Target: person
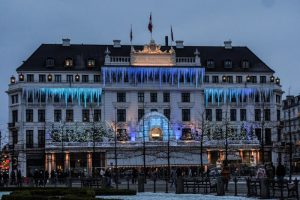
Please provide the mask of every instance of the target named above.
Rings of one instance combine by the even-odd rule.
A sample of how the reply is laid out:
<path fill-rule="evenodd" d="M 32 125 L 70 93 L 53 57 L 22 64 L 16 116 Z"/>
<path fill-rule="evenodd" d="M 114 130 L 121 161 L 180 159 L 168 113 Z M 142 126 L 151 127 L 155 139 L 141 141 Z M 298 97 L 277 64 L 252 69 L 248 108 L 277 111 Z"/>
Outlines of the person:
<path fill-rule="evenodd" d="M 4 184 L 7 188 L 8 187 L 9 177 L 9 176 L 8 172 L 4 172 L 3 177 Z"/>
<path fill-rule="evenodd" d="M 11 183 L 9 184 L 14 185 L 16 184 L 16 177 L 15 172 L 13 169 L 11 172 Z"/>
<path fill-rule="evenodd" d="M 277 167 L 276 172 L 276 173 L 278 180 L 282 181 L 283 180 L 286 173 L 285 168 L 281 163 L 280 161 Z"/>
<path fill-rule="evenodd" d="M 256 178 L 259 179 L 266 178 L 266 171 L 263 165 L 259 166 L 259 168 L 257 170 L 256 174 Z"/>
<path fill-rule="evenodd" d="M 223 178 L 225 190 L 228 191 L 228 185 L 230 177 L 230 170 L 227 163 L 225 163 L 223 168 L 221 172 L 221 175 Z"/>
<path fill-rule="evenodd" d="M 176 180 L 177 176 L 176 169 L 173 168 L 171 171 L 171 184 L 170 186 L 172 189 L 173 185 L 176 187 Z"/>
<path fill-rule="evenodd" d="M 34 172 L 34 175 L 33 179 L 34 177 L 35 186 L 38 187 L 39 175 L 39 173 L 37 169 L 36 168 Z"/>
<path fill-rule="evenodd" d="M 266 174 L 268 179 L 274 179 L 275 175 L 275 171 L 273 163 L 271 162 L 270 164 L 266 165 Z"/>

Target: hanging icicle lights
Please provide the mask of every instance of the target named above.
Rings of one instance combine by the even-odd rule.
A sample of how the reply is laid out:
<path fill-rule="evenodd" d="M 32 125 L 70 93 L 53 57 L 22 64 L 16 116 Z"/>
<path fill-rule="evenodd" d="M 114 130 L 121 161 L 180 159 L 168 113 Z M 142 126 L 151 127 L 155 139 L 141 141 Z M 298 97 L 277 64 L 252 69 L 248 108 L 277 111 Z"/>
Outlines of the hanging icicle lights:
<path fill-rule="evenodd" d="M 46 103 L 49 99 L 51 99 L 55 97 L 59 98 L 59 100 L 63 99 L 64 100 L 66 105 L 68 104 L 68 100 L 71 99 L 72 101 L 77 100 L 79 105 L 81 104 L 81 100 L 84 104 L 84 108 L 85 107 L 87 106 L 87 102 L 91 102 L 91 103 L 95 102 L 99 106 L 101 99 L 102 89 L 100 88 L 49 88 L 31 87 L 27 87 L 23 89 L 23 96 L 28 98 L 29 96 L 40 99 L 44 94 L 45 96 Z"/>
<path fill-rule="evenodd" d="M 139 83 L 147 83 L 151 81 L 159 81 L 160 85 L 163 83 L 169 83 L 173 85 L 177 83 L 178 88 L 180 86 L 180 82 L 183 82 L 183 84 L 195 84 L 197 88 L 199 84 L 203 83 L 204 76 L 205 72 L 205 68 L 196 67 L 192 68 L 176 67 L 162 67 L 164 68 L 158 67 L 102 67 L 103 87 L 104 87 L 106 83 L 119 82 L 123 84 L 124 82 L 128 82 L 136 84 Z"/>
<path fill-rule="evenodd" d="M 223 102 L 225 104 L 227 100 L 229 104 L 233 102 L 232 101 L 234 98 L 238 104 L 240 98 L 244 99 L 245 98 L 249 99 L 253 99 L 258 95 L 261 102 L 265 97 L 265 99 L 272 96 L 273 94 L 273 90 L 268 88 L 206 88 L 204 89 L 205 101 L 205 102 L 207 106 L 209 101 L 213 104 L 216 102 L 218 105 Z"/>

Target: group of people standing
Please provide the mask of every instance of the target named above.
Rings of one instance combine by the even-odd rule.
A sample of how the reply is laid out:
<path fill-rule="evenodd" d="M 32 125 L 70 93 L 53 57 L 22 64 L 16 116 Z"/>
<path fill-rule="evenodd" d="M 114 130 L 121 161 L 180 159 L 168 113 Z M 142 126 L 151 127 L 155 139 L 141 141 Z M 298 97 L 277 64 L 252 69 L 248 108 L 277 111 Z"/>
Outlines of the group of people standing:
<path fill-rule="evenodd" d="M 256 178 L 260 179 L 263 178 L 274 179 L 275 177 L 276 176 L 278 180 L 283 180 L 286 174 L 286 170 L 285 166 L 281 164 L 281 162 L 280 161 L 275 169 L 275 167 L 272 162 L 271 164 L 261 165 L 257 170 L 256 174 Z"/>

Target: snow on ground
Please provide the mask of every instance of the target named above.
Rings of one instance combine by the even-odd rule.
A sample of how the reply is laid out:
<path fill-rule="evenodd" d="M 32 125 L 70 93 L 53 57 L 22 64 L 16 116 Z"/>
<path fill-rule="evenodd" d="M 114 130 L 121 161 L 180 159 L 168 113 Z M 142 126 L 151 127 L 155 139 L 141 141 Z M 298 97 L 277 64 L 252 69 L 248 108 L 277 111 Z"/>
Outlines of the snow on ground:
<path fill-rule="evenodd" d="M 205 200 L 214 200 L 218 199 L 235 200 L 249 200 L 250 198 L 243 197 L 225 196 L 206 195 L 196 194 L 184 194 L 164 193 L 154 193 L 146 192 L 144 193 L 137 193 L 137 195 L 129 196 L 97 196 L 97 198 L 112 199 L 132 200 L 162 200 L 160 199 L 167 200 L 183 200 L 181 199 L 188 200 L 200 200 L 198 199 Z"/>

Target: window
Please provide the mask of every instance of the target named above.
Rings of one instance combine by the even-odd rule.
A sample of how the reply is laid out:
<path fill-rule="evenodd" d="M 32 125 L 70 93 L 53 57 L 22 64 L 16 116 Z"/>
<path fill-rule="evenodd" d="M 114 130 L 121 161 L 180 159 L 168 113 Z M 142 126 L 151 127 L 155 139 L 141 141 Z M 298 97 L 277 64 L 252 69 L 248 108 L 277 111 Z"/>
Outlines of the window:
<path fill-rule="evenodd" d="M 89 113 L 90 114 L 88 109 L 83 109 L 82 112 L 82 121 L 85 122 L 89 122 L 90 121 L 89 117 Z"/>
<path fill-rule="evenodd" d="M 60 110 L 54 110 L 54 122 L 60 122 L 62 119 L 62 111 Z"/>
<path fill-rule="evenodd" d="M 207 61 L 207 67 L 210 68 L 214 68 L 215 66 L 214 60 L 210 59 L 208 60 Z"/>
<path fill-rule="evenodd" d="M 26 147 L 29 148 L 33 148 L 33 130 L 26 130 Z"/>
<path fill-rule="evenodd" d="M 264 115 L 265 118 L 265 121 L 270 121 L 270 117 L 271 117 L 270 113 L 270 109 L 266 109 L 264 110 L 265 114 L 264 112 L 265 117 Z"/>
<path fill-rule="evenodd" d="M 207 75 L 204 76 L 204 81 L 205 83 L 209 83 L 209 76 Z"/>
<path fill-rule="evenodd" d="M 276 103 L 279 103 L 280 105 L 281 101 L 281 96 L 280 95 L 276 95 Z"/>
<path fill-rule="evenodd" d="M 150 102 L 157 102 L 157 93 L 150 93 Z"/>
<path fill-rule="evenodd" d="M 279 110 L 277 110 L 277 121 L 280 121 L 281 117 L 281 111 Z"/>
<path fill-rule="evenodd" d="M 26 112 L 26 122 L 33 122 L 33 109 L 27 109 Z"/>
<path fill-rule="evenodd" d="M 126 141 L 130 138 L 129 137 L 127 133 L 127 130 L 125 129 L 117 129 L 117 140 L 120 141 Z"/>
<path fill-rule="evenodd" d="M 101 109 L 94 109 L 94 122 L 100 122 L 101 120 Z"/>
<path fill-rule="evenodd" d="M 99 75 L 94 75 L 94 82 L 98 82 L 96 83 L 101 82 L 101 76 Z"/>
<path fill-rule="evenodd" d="M 242 63 L 242 68 L 249 68 L 250 66 L 250 64 L 248 60 L 243 60 Z"/>
<path fill-rule="evenodd" d="M 265 131 L 265 144 L 268 145 L 272 145 L 271 134 L 271 129 L 270 128 L 266 128 Z"/>
<path fill-rule="evenodd" d="M 53 58 L 47 58 L 46 61 L 46 67 L 50 67 L 54 66 L 55 62 Z"/>
<path fill-rule="evenodd" d="M 170 109 L 164 109 L 163 111 L 166 118 L 168 118 L 169 121 L 170 119 Z"/>
<path fill-rule="evenodd" d="M 261 129 L 260 128 L 256 128 L 255 131 L 255 135 L 256 135 L 258 140 L 261 141 Z"/>
<path fill-rule="evenodd" d="M 182 109 L 182 121 L 190 121 L 190 109 Z"/>
<path fill-rule="evenodd" d="M 144 109 L 138 109 L 138 120 L 142 119 L 142 118 L 144 115 Z"/>
<path fill-rule="evenodd" d="M 193 139 L 192 135 L 191 130 L 190 128 L 183 128 L 182 131 L 182 135 L 180 139 L 183 140 L 192 140 Z"/>
<path fill-rule="evenodd" d="M 67 75 L 67 82 L 71 83 L 72 81 L 73 83 L 73 75 Z"/>
<path fill-rule="evenodd" d="M 73 122 L 73 110 L 69 109 L 67 109 L 66 112 L 66 122 Z"/>
<path fill-rule="evenodd" d="M 236 121 L 237 118 L 236 109 L 230 109 L 230 120 L 232 121 Z"/>
<path fill-rule="evenodd" d="M 12 123 L 18 122 L 18 110 L 13 110 L 12 113 Z"/>
<path fill-rule="evenodd" d="M 219 77 L 217 76 L 212 76 L 212 82 L 215 83 L 219 83 Z"/>
<path fill-rule="evenodd" d="M 205 112 L 205 116 L 206 120 L 211 121 L 212 121 L 212 109 L 206 109 Z"/>
<path fill-rule="evenodd" d="M 184 102 L 190 102 L 190 93 L 182 93 L 181 96 L 181 101 Z"/>
<path fill-rule="evenodd" d="M 46 99 L 46 95 L 45 94 L 41 94 L 38 98 L 38 102 L 43 103 L 45 103 Z"/>
<path fill-rule="evenodd" d="M 11 103 L 13 104 L 17 104 L 18 102 L 18 95 L 16 94 L 17 95 L 12 95 L 11 98 Z"/>
<path fill-rule="evenodd" d="M 71 58 L 66 58 L 65 61 L 65 66 L 68 67 L 72 67 L 73 65 L 73 59 Z"/>
<path fill-rule="evenodd" d="M 12 130 L 12 137 L 13 145 L 17 144 L 18 142 L 18 131 L 14 130 L 13 132 Z"/>
<path fill-rule="evenodd" d="M 281 129 L 279 127 L 277 130 L 277 142 L 280 142 L 281 140 Z"/>
<path fill-rule="evenodd" d="M 163 93 L 163 102 L 170 102 L 170 93 Z"/>
<path fill-rule="evenodd" d="M 58 83 L 62 82 L 61 81 L 61 75 L 54 75 L 54 81 Z"/>
<path fill-rule="evenodd" d="M 89 82 L 89 76 L 87 75 L 82 75 L 82 82 L 86 82 L 85 83 Z"/>
<path fill-rule="evenodd" d="M 38 122 L 45 122 L 45 110 L 43 109 L 39 109 L 38 112 Z"/>
<path fill-rule="evenodd" d="M 242 83 L 243 81 L 243 77 L 241 76 L 236 76 L 236 83 Z"/>
<path fill-rule="evenodd" d="M 240 109 L 240 121 L 247 121 L 247 114 L 246 109 Z"/>
<path fill-rule="evenodd" d="M 259 109 L 255 109 L 255 121 L 261 121 L 261 110 Z"/>
<path fill-rule="evenodd" d="M 227 82 L 229 83 L 233 83 L 233 76 L 227 76 Z"/>
<path fill-rule="evenodd" d="M 222 109 L 216 109 L 216 121 L 222 121 Z"/>
<path fill-rule="evenodd" d="M 228 59 L 224 61 L 224 68 L 232 68 L 232 61 Z"/>
<path fill-rule="evenodd" d="M 138 101 L 139 103 L 144 102 L 144 93 L 140 92 L 138 92 Z"/>
<path fill-rule="evenodd" d="M 266 83 L 266 76 L 260 76 L 260 83 Z"/>
<path fill-rule="evenodd" d="M 46 75 L 44 74 L 40 74 L 39 77 L 39 82 L 46 82 Z"/>
<path fill-rule="evenodd" d="M 126 122 L 126 109 L 117 109 L 117 121 L 120 122 Z"/>
<path fill-rule="evenodd" d="M 126 102 L 126 93 L 124 92 L 118 92 L 117 95 L 117 102 Z"/>
<path fill-rule="evenodd" d="M 150 112 L 158 112 L 158 110 L 156 109 L 151 109 Z"/>
<path fill-rule="evenodd" d="M 27 82 L 34 82 L 34 75 L 32 74 L 27 74 Z"/>
<path fill-rule="evenodd" d="M 255 76 L 251 76 L 251 82 L 253 83 L 257 83 L 257 77 Z"/>
<path fill-rule="evenodd" d="M 45 146 L 45 130 L 38 130 L 38 147 L 40 148 L 44 148 Z"/>
<path fill-rule="evenodd" d="M 59 103 L 60 101 L 59 95 L 55 95 L 53 100 L 54 100 L 55 103 Z"/>
<path fill-rule="evenodd" d="M 93 59 L 88 59 L 87 63 L 88 67 L 94 67 L 95 65 L 95 60 Z"/>

